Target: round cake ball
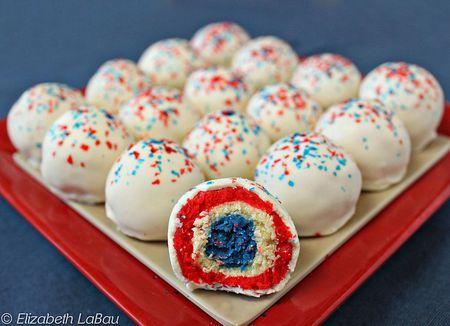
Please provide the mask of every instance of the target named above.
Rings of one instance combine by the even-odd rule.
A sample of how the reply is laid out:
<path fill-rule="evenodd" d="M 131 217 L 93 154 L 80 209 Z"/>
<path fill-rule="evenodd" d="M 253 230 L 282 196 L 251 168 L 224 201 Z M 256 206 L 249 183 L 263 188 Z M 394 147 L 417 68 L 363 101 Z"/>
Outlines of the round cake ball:
<path fill-rule="evenodd" d="M 7 127 L 9 138 L 16 149 L 34 166 L 39 166 L 42 155 L 42 143 L 46 133 L 55 120 L 70 109 L 79 107 L 84 104 L 84 99 L 80 92 L 76 91 L 65 85 L 56 83 L 41 83 L 25 91 L 12 107 L 8 114 L 7 121 Z"/>
<path fill-rule="evenodd" d="M 301 236 L 321 236 L 330 234 L 335 232 L 340 228 L 353 216 L 362 185 L 361 174 L 356 164 L 350 156 L 324 136 L 314 133 L 295 133 L 276 142 L 261 159 L 255 173 L 255 180 L 279 199 L 292 218 Z"/>
<path fill-rule="evenodd" d="M 197 31 L 191 40 L 191 45 L 208 64 L 215 65 L 229 66 L 235 52 L 241 48 L 250 38 L 247 32 L 239 25 L 229 22 L 220 22 L 209 24 Z"/>
<path fill-rule="evenodd" d="M 246 119 L 243 115 L 231 110 L 224 110 L 207 115 L 200 120 L 184 141 L 183 145 L 201 168 L 208 179 L 213 179 L 223 177 L 242 177 L 251 178 L 259 159 L 264 152 L 270 145 L 270 141 L 267 135 L 252 121 Z"/>
<path fill-rule="evenodd" d="M 277 84 L 266 86 L 254 95 L 249 102 L 247 109 L 248 114 L 270 137 L 273 142 L 281 138 L 296 132 L 308 132 L 314 130 L 315 125 L 322 111 L 321 107 L 303 91 L 289 84 Z"/>
<path fill-rule="evenodd" d="M 307 91 L 322 107 L 327 108 L 332 105 L 352 98 L 357 97 L 361 79 L 361 75 L 358 69 L 349 59 L 337 54 L 325 53 L 326 54 L 314 55 L 307 58 L 299 64 L 297 69 L 292 78 L 292 84 Z"/>
<path fill-rule="evenodd" d="M 105 186 L 107 175 L 116 158 L 131 144 L 131 139 L 120 122 L 106 110 L 93 107 L 82 107 L 68 111 L 53 124 L 45 137 L 42 150 L 43 156 L 41 167 L 42 176 L 47 185 L 55 192 L 65 199 L 91 204 L 103 202 L 105 197 Z"/>
<path fill-rule="evenodd" d="M 254 39 L 250 41 L 235 54 L 232 64 L 233 69 L 245 79 L 254 89 L 258 89 L 266 85 L 289 81 L 297 65 L 298 60 L 296 54 L 287 42 L 273 36 L 262 36 Z"/>
<path fill-rule="evenodd" d="M 186 193 L 176 204 L 170 216 L 168 235 L 168 244 L 170 260 L 175 274 L 191 291 L 197 288 L 227 291 L 257 297 L 283 290 L 295 268 L 299 253 L 299 239 L 292 220 L 277 200 L 258 184 L 249 180 L 238 178 L 227 178 L 205 182 Z"/>
<path fill-rule="evenodd" d="M 252 92 L 246 82 L 230 70 L 223 68 L 211 68 L 203 70 L 197 70 L 189 76 L 185 89 L 185 96 L 187 101 L 196 109 L 201 113 L 205 114 L 216 111 L 231 108 L 243 111 Z"/>
<path fill-rule="evenodd" d="M 175 38 L 158 41 L 145 50 L 138 62 L 139 67 L 150 77 L 152 85 L 164 86 L 178 88 L 183 88 L 187 78 L 191 72 L 204 66 L 204 62 L 198 56 L 190 46 L 187 40 Z"/>
<path fill-rule="evenodd" d="M 411 147 L 409 136 L 405 127 L 400 119 L 391 111 L 386 109 L 379 101 L 354 99 L 344 103 L 332 106 L 319 120 L 315 130 L 329 138 L 336 144 L 341 146 L 353 157 L 361 171 L 363 179 L 363 190 L 382 190 L 400 181 L 404 177 L 410 157 Z"/>
<path fill-rule="evenodd" d="M 137 66 L 132 61 L 124 59 L 116 59 L 105 62 L 90 79 L 86 88 L 86 97 L 88 102 L 93 105 L 106 109 L 112 113 L 116 113 L 123 104 L 143 91 L 150 86 L 149 80 Z"/>
<path fill-rule="evenodd" d="M 390 62 L 381 65 L 369 73 L 362 82 L 360 92 L 360 97 L 370 99 L 379 99 L 387 108 L 396 112 L 407 128 L 412 142 L 413 149 L 417 150 L 421 150 L 437 136 L 436 130 L 441 120 L 444 109 L 444 95 L 441 87 L 433 75 L 423 68 L 416 65 L 402 62 Z"/>
<path fill-rule="evenodd" d="M 110 171 L 106 185 L 106 214 L 124 234 L 143 240 L 167 240 L 167 229 L 169 217 L 173 207 L 180 197 L 187 191 L 204 180 L 201 170 L 197 167 L 187 155 L 182 147 L 169 140 L 150 139 L 139 142 L 122 154 Z"/>
<path fill-rule="evenodd" d="M 178 143 L 180 143 L 188 132 L 193 128 L 196 122 L 200 119 L 200 115 L 184 101 L 182 94 L 179 90 L 171 88 L 153 87 L 132 99 L 121 108 L 119 112 L 119 117 L 130 134 L 131 134 L 137 139 L 160 138 L 170 139 Z"/>

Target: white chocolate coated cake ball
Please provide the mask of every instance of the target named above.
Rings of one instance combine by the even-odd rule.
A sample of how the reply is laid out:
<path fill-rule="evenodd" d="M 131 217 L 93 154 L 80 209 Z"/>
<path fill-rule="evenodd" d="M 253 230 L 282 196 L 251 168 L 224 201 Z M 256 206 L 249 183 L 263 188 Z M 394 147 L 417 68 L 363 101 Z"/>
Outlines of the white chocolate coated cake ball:
<path fill-rule="evenodd" d="M 48 130 L 55 120 L 70 109 L 76 108 L 84 104 L 84 99 L 81 93 L 72 89 L 64 84 L 52 83 L 43 83 L 34 86 L 24 92 L 13 106 L 8 114 L 7 121 L 7 128 L 9 137 L 14 146 L 34 167 L 40 165 L 42 154 L 42 143 Z"/>
<path fill-rule="evenodd" d="M 438 82 L 430 72 L 419 66 L 402 62 L 389 62 L 379 66 L 369 73 L 364 79 L 361 85 L 360 92 L 360 97 L 368 99 L 378 99 L 389 109 L 395 111 L 408 130 L 414 150 L 421 150 L 437 136 L 436 130 L 442 118 L 444 107 L 444 95 L 441 87 Z"/>
<path fill-rule="evenodd" d="M 298 62 L 297 55 L 288 43 L 274 36 L 263 36 L 251 40 L 238 51 L 233 58 L 232 68 L 239 74 L 256 90 L 267 85 L 283 82 L 287 82 L 290 80 Z"/>
<path fill-rule="evenodd" d="M 148 79 L 141 70 L 137 67 L 135 63 L 126 59 L 114 59 L 102 64 L 96 73 L 90 79 L 86 88 L 86 98 L 89 103 L 98 107 L 106 109 L 112 113 L 117 113 L 120 107 L 126 102 L 148 88 L 150 84 Z"/>
<path fill-rule="evenodd" d="M 137 139 L 160 138 L 171 139 L 177 143 L 181 143 L 186 134 L 193 128 L 196 122 L 200 119 L 200 115 L 191 106 L 186 103 L 181 92 L 175 88 L 153 87 L 123 105 L 119 112 L 119 117 L 129 133 Z"/>
<path fill-rule="evenodd" d="M 209 114 L 202 118 L 184 140 L 183 145 L 202 169 L 207 179 L 211 179 L 225 177 L 240 177 L 251 178 L 255 167 L 259 159 L 264 152 L 270 145 L 270 141 L 267 135 L 252 121 L 246 118 L 241 114 L 235 111 L 229 110 L 225 110 Z"/>
<path fill-rule="evenodd" d="M 327 108 L 332 105 L 358 96 L 358 92 L 361 79 L 361 75 L 357 67 L 348 59 L 340 55 L 328 53 L 316 55 L 308 57 L 299 64 L 296 71 L 293 76 L 292 83 L 295 86 L 303 89 L 323 107 Z"/>
<path fill-rule="evenodd" d="M 236 109 L 240 111 L 244 111 L 248 100 L 252 92 L 248 84 L 240 77 L 231 71 L 225 68 L 208 68 L 210 69 L 198 70 L 191 74 L 186 84 L 185 91 L 185 97 L 187 102 L 202 114 L 206 114 L 217 111 L 230 108 Z"/>
<path fill-rule="evenodd" d="M 324 136 L 314 133 L 307 133 L 301 134 L 295 133 L 276 142 L 261 159 L 255 173 L 255 181 L 261 184 L 270 192 L 279 199 L 284 208 L 289 212 L 300 236 L 321 236 L 334 233 L 340 228 L 353 216 L 362 185 L 361 174 L 355 162 L 343 149 L 335 145 Z"/>
<path fill-rule="evenodd" d="M 239 178 L 225 178 L 205 182 L 188 191 L 176 204 L 170 216 L 168 232 L 169 257 L 175 274 L 186 286 L 189 290 L 200 289 L 227 291 L 256 297 L 280 291 L 284 288 L 296 266 L 299 250 L 299 240 L 294 224 L 286 211 L 274 197 L 260 185 L 250 180 Z"/>
<path fill-rule="evenodd" d="M 247 107 L 247 113 L 270 137 L 272 142 L 296 132 L 308 132 L 314 130 L 315 125 L 322 111 L 321 107 L 303 91 L 289 84 L 275 84 L 266 86 L 252 96 Z"/>
<path fill-rule="evenodd" d="M 187 78 L 191 72 L 204 66 L 204 63 L 190 46 L 187 40 L 176 38 L 172 38 L 159 41 L 153 44 L 144 51 L 138 62 L 138 66 L 149 76 L 152 85 L 179 88 L 183 88 Z"/>
<path fill-rule="evenodd" d="M 45 138 L 43 145 L 43 157 L 41 167 L 42 176 L 46 184 L 55 192 L 65 199 L 91 204 L 103 202 L 105 197 L 105 186 L 107 175 L 116 158 L 130 145 L 132 141 L 122 124 L 112 115 L 108 111 L 94 107 L 81 107 L 68 111 L 63 115 L 52 125 Z"/>
<path fill-rule="evenodd" d="M 139 142 L 121 155 L 109 173 L 106 185 L 106 208 L 107 216 L 115 222 L 119 230 L 128 235 L 143 240 L 165 240 L 167 236 L 167 228 L 170 214 L 174 205 L 184 193 L 204 180 L 202 172 L 187 155 L 182 147 L 169 140 L 150 139 Z"/>
<path fill-rule="evenodd" d="M 382 190 L 402 180 L 406 172 L 410 157 L 411 145 L 408 133 L 403 123 L 395 113 L 385 108 L 380 101 L 372 100 L 363 100 L 355 99 L 331 107 L 321 117 L 316 127 L 316 131 L 328 137 L 336 144 L 341 146 L 353 157 L 361 171 L 363 179 L 363 190 Z"/>
<path fill-rule="evenodd" d="M 240 26 L 234 23 L 228 22 L 218 22 L 209 24 L 203 27 L 196 32 L 190 42 L 192 46 L 197 52 L 208 64 L 218 66 L 229 66 L 233 56 L 244 44 L 248 42 L 250 38 L 247 32 Z"/>

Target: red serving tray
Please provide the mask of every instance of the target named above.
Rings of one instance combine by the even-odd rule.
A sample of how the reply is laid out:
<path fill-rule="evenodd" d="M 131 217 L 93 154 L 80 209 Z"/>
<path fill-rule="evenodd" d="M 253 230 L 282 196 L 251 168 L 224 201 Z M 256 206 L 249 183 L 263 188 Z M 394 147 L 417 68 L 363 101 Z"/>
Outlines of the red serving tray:
<path fill-rule="evenodd" d="M 14 149 L 8 139 L 5 120 L 0 120 L 0 193 L 50 242 L 78 269 L 133 320 L 138 324 L 147 325 L 172 325 L 215 324 L 214 320 L 115 243 L 47 190 L 14 163 L 12 156 Z M 253 323 L 257 325 L 267 325 L 318 324 L 323 321 L 400 247 L 450 196 L 450 152 L 438 163 L 389 205 L 374 219 L 329 257 L 271 308 Z M 443 120 L 439 132 L 450 137 L 450 103 L 447 103 Z"/>

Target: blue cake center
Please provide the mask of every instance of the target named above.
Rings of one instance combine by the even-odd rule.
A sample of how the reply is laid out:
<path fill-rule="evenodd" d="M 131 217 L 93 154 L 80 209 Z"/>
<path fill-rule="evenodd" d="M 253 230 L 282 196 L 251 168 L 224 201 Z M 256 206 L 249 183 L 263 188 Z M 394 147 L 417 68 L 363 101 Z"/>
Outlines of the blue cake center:
<path fill-rule="evenodd" d="M 211 229 L 205 249 L 206 256 L 219 261 L 226 267 L 239 267 L 243 269 L 252 262 L 256 252 L 257 244 L 253 238 L 254 232 L 254 224 L 252 220 L 246 218 L 239 214 L 230 214 L 215 220 L 211 225 Z"/>

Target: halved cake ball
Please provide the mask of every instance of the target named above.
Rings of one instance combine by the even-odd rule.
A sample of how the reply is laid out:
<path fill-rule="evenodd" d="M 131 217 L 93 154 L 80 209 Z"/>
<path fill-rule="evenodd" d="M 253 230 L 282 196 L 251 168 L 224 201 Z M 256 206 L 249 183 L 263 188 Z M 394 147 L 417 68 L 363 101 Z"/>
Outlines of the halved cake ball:
<path fill-rule="evenodd" d="M 280 291 L 286 284 L 296 265 L 299 252 L 299 240 L 292 220 L 276 199 L 258 184 L 245 179 L 235 178 L 227 178 L 205 182 L 186 193 L 175 205 L 169 220 L 168 241 L 169 253 L 172 266 L 177 277 L 184 282 L 189 289 L 193 290 L 197 288 L 228 291 L 255 297 Z"/>
<path fill-rule="evenodd" d="M 357 67 L 348 59 L 338 54 L 325 53 L 323 54 L 315 55 L 308 57 L 299 64 L 296 71 L 293 76 L 292 83 L 295 86 L 303 89 L 324 108 L 358 96 L 358 92 L 361 79 L 361 75 Z"/>
<path fill-rule="evenodd" d="M 389 109 L 395 111 L 406 127 L 411 138 L 413 149 L 417 150 L 421 150 L 434 139 L 437 135 L 436 131 L 442 118 L 444 107 L 444 95 L 441 87 L 438 82 L 430 72 L 419 66 L 402 62 L 388 62 L 377 67 L 366 76 L 361 84 L 360 97 L 368 99 L 378 99 Z"/>
<path fill-rule="evenodd" d="M 386 109 L 380 101 L 355 99 L 331 107 L 320 119 L 316 127 L 316 131 L 328 137 L 336 144 L 341 146 L 353 157 L 361 171 L 363 180 L 363 190 L 382 190 L 402 180 L 405 174 L 410 159 L 411 145 L 408 133 L 404 125 L 394 112 Z"/>
<path fill-rule="evenodd" d="M 202 172 L 187 155 L 182 147 L 169 140 L 150 139 L 139 142 L 121 155 L 109 173 L 106 185 L 106 214 L 124 234 L 143 240 L 165 240 L 167 236 L 167 229 L 169 217 L 173 207 L 180 197 L 191 188 L 204 181 Z"/>
<path fill-rule="evenodd" d="M 125 59 L 114 59 L 102 64 L 96 73 L 90 79 L 86 88 L 86 98 L 89 103 L 98 107 L 106 109 L 112 113 L 117 113 L 120 107 L 126 102 L 148 88 L 150 84 L 149 80 L 133 61 Z"/>
<path fill-rule="evenodd" d="M 159 41 L 153 44 L 145 50 L 139 60 L 138 65 L 150 78 L 152 85 L 179 88 L 183 88 L 187 78 L 191 72 L 204 66 L 204 63 L 190 46 L 188 41 L 180 38 L 172 38 Z"/>
<path fill-rule="evenodd" d="M 296 226 L 300 236 L 321 236 L 331 234 L 337 231 L 353 216 L 362 185 L 361 174 L 355 162 L 343 149 L 335 145 L 324 136 L 316 133 L 297 133 L 281 139 L 273 145 L 260 160 L 255 173 L 255 181 L 259 183 L 280 200 L 281 204 L 288 211 Z"/>
<path fill-rule="evenodd" d="M 56 119 L 69 110 L 83 105 L 85 101 L 81 93 L 63 84 L 55 83 L 43 83 L 34 86 L 24 92 L 12 107 L 8 114 L 7 121 L 7 128 L 9 137 L 14 146 L 18 151 L 22 155 L 34 166 L 39 166 L 42 155 L 42 143 L 47 132 L 50 127 Z"/>
<path fill-rule="evenodd" d="M 130 145 L 132 141 L 122 124 L 112 115 L 105 110 L 94 107 L 81 107 L 67 112 L 54 122 L 45 138 L 42 150 L 43 155 L 41 167 L 42 176 L 47 185 L 55 192 L 65 199 L 91 204 L 103 202 L 105 197 L 105 186 L 107 175 L 116 158 Z"/>
<path fill-rule="evenodd" d="M 185 96 L 187 102 L 202 114 L 204 114 L 230 108 L 236 109 L 243 112 L 252 92 L 251 89 L 245 81 L 230 70 L 223 68 L 208 68 L 210 69 L 198 70 L 189 76 L 185 89 Z"/>
<path fill-rule="evenodd" d="M 136 139 L 163 138 L 170 139 L 178 143 L 182 142 L 182 140 L 200 118 L 200 114 L 185 102 L 182 92 L 174 88 L 152 87 L 123 105 L 119 112 L 119 117 L 129 133 L 133 135 Z"/>
<path fill-rule="evenodd" d="M 281 138 L 296 132 L 308 132 L 314 130 L 315 125 L 322 111 L 321 107 L 303 91 L 289 84 L 278 84 L 266 86 L 252 96 L 247 107 L 247 113 L 270 137 L 273 142 Z"/>
<path fill-rule="evenodd" d="M 253 171 L 263 153 L 270 146 L 270 141 L 267 135 L 252 121 L 247 119 L 243 115 L 232 110 L 225 110 L 209 114 L 202 118 L 184 140 L 183 145 L 198 164 L 208 179 L 212 179 L 226 177 L 240 177 L 251 178 L 253 175 Z"/>
<path fill-rule="evenodd" d="M 196 32 L 190 42 L 191 45 L 197 52 L 208 64 L 218 66 L 229 66 L 233 56 L 244 44 L 248 42 L 250 38 L 247 32 L 240 26 L 231 22 L 219 22 L 209 24 L 203 27 Z"/>
<path fill-rule="evenodd" d="M 267 85 L 283 82 L 287 82 L 290 80 L 298 62 L 297 55 L 288 43 L 274 36 L 263 36 L 251 40 L 238 51 L 233 58 L 232 68 L 239 74 L 256 90 Z"/>

